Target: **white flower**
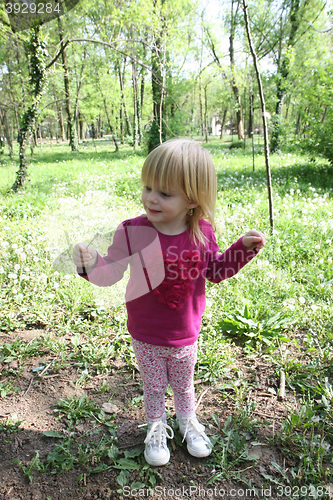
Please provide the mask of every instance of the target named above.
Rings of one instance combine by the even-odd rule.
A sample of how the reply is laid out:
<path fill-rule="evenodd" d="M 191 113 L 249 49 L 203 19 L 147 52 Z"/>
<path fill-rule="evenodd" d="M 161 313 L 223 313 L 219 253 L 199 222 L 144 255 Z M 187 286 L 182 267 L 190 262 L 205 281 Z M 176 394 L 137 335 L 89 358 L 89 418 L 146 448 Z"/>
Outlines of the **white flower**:
<path fill-rule="evenodd" d="M 9 273 L 8 276 L 9 279 L 17 279 L 17 274 L 13 273 Z"/>
<path fill-rule="evenodd" d="M 327 451 L 329 450 L 331 446 L 328 442 L 324 441 L 321 442 L 321 447 Z"/>
<path fill-rule="evenodd" d="M 5 271 L 3 267 L 4 266 L 0 266 L 0 274 L 3 274 Z"/>
<path fill-rule="evenodd" d="M 299 299 L 298 299 L 301 304 L 305 304 L 306 302 L 305 298 L 303 297 L 299 297 Z"/>
<path fill-rule="evenodd" d="M 55 289 L 58 289 L 60 285 L 58 284 L 60 283 L 54 283 L 53 285 Z"/>
<path fill-rule="evenodd" d="M 15 264 L 14 267 L 15 271 L 18 271 L 20 269 L 20 265 L 19 264 Z"/>

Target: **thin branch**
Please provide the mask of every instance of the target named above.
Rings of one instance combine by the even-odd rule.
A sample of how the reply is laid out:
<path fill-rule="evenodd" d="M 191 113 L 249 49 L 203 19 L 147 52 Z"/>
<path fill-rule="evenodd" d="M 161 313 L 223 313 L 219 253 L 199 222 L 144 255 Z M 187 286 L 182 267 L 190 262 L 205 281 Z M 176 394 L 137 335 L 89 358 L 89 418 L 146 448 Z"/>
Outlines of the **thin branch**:
<path fill-rule="evenodd" d="M 51 61 L 47 66 L 46 64 L 46 70 L 50 69 L 61 55 L 63 50 L 68 46 L 71 41 L 72 40 L 67 40 L 62 47 L 58 52 L 56 56 Z"/>
<path fill-rule="evenodd" d="M 141 62 L 136 60 L 133 55 L 131 55 L 118 48 L 114 46 L 115 43 L 119 41 L 120 40 L 117 40 L 113 42 L 107 42 L 100 40 L 94 39 L 78 38 L 74 38 L 76 39 L 71 39 L 67 41 L 70 42 L 82 42 L 99 44 L 112 48 L 112 49 L 126 57 L 127 57 L 136 61 L 136 63 L 149 70 L 150 70 L 150 67 L 145 64 Z"/>

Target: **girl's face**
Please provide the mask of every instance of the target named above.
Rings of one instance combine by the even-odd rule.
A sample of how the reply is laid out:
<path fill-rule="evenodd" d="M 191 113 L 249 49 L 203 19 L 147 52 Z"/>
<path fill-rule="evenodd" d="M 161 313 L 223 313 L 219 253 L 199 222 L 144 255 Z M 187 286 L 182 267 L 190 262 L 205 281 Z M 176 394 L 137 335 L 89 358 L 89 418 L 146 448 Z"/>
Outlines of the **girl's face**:
<path fill-rule="evenodd" d="M 142 201 L 149 220 L 160 232 L 167 234 L 178 234 L 182 232 L 187 228 L 186 221 L 186 215 L 190 208 L 193 208 L 197 205 L 194 203 L 190 203 L 183 193 L 175 189 L 167 192 L 148 186 L 144 186 L 142 194 Z"/>

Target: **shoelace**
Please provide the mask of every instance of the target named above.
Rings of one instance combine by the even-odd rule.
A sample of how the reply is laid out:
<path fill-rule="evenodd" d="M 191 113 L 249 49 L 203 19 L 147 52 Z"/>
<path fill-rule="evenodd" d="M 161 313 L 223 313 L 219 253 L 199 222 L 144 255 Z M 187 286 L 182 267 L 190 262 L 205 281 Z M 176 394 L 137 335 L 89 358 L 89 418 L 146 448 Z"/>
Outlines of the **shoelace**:
<path fill-rule="evenodd" d="M 186 438 L 187 434 L 188 434 L 191 440 L 198 437 L 202 437 L 206 442 L 206 437 L 204 433 L 204 427 L 199 423 L 197 419 L 188 418 L 186 422 L 185 430 L 182 441 L 183 443 Z M 199 436 L 197 434 L 198 432 Z"/>
<path fill-rule="evenodd" d="M 146 444 L 152 441 L 152 443 L 156 443 L 156 441 L 160 447 L 161 444 L 163 435 L 168 438 L 171 439 L 174 437 L 174 433 L 172 428 L 167 424 L 161 421 L 155 421 L 157 422 L 153 422 L 144 442 Z M 148 425 L 146 424 L 142 424 L 138 426 L 141 427 Z"/>

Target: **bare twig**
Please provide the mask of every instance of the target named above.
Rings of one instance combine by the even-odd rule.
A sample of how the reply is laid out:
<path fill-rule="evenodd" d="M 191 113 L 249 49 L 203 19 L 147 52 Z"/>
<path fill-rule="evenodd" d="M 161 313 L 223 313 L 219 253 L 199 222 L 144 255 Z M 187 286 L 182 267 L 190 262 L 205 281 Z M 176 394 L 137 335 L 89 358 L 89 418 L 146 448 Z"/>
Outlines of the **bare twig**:
<path fill-rule="evenodd" d="M 280 373 L 280 386 L 278 398 L 279 400 L 283 400 L 285 397 L 285 373 L 281 368 Z"/>
<path fill-rule="evenodd" d="M 201 394 L 198 399 L 198 401 L 196 405 L 195 410 L 197 410 L 199 406 L 204 395 L 208 392 L 209 388 L 206 388 Z"/>
<path fill-rule="evenodd" d="M 28 387 L 24 393 L 24 395 L 26 395 L 30 389 L 32 385 L 34 378 L 33 376 L 30 380 Z"/>
<path fill-rule="evenodd" d="M 47 372 L 47 371 L 52 364 L 54 360 L 53 360 L 37 375 L 42 376 Z"/>
<path fill-rule="evenodd" d="M 282 416 L 279 416 L 275 414 L 273 415 L 271 415 L 261 412 L 262 411 L 258 412 L 254 411 L 253 414 L 256 415 L 270 419 L 274 419 L 272 420 L 279 419 L 283 419 L 286 417 Z"/>

